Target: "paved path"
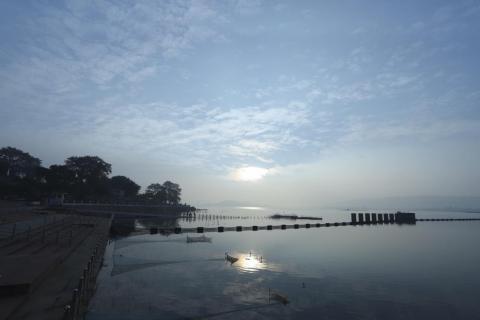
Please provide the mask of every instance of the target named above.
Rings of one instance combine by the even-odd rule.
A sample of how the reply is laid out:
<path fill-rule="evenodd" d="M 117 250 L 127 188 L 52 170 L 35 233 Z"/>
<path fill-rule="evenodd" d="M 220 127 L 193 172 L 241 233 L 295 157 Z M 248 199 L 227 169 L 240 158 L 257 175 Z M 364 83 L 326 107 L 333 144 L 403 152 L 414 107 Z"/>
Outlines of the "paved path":
<path fill-rule="evenodd" d="M 91 217 L 67 216 L 68 220 L 59 219 L 43 232 L 43 223 L 40 228 L 42 232 L 32 233 L 30 239 L 22 238 L 0 242 L 0 292 L 8 286 L 25 283 L 29 284 L 30 293 L 11 295 L 0 297 L 0 320 L 15 319 L 62 319 L 65 305 L 71 302 L 72 292 L 78 285 L 79 279 L 95 247 L 100 244 L 105 245 L 108 238 L 110 219 L 98 217 Z"/>

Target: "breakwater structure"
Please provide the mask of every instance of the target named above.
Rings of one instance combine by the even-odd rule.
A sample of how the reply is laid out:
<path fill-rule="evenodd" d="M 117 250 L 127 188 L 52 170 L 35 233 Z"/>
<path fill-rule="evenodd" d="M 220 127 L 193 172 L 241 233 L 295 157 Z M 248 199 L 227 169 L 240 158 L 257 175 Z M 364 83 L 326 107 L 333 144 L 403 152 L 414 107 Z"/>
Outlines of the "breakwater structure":
<path fill-rule="evenodd" d="M 353 226 L 384 225 L 390 225 L 394 224 L 401 225 L 414 225 L 418 222 L 435 221 L 480 221 L 480 218 L 437 218 L 417 219 L 415 213 L 411 212 L 398 212 L 394 213 L 350 213 L 350 221 L 337 222 L 317 223 L 291 224 L 272 225 L 272 224 L 260 226 L 256 225 L 250 226 L 231 226 L 227 227 L 223 226 L 213 227 L 190 227 L 186 228 L 178 227 L 156 227 L 150 226 L 149 231 L 152 234 L 160 233 L 165 234 L 169 234 L 173 233 L 177 234 L 184 233 L 228 232 L 257 231 L 269 231 L 276 230 L 299 229 L 304 229 L 328 227 Z"/>
<path fill-rule="evenodd" d="M 90 202 L 64 202 L 60 207 L 64 210 L 74 210 L 80 213 L 93 213 L 97 215 L 104 215 L 108 216 L 112 214 L 132 217 L 139 216 L 156 216 L 175 217 L 179 217 L 183 215 L 187 215 L 191 216 L 195 215 L 198 210 L 194 207 L 186 204 L 170 205 L 162 205 L 139 203 L 112 203 Z"/>

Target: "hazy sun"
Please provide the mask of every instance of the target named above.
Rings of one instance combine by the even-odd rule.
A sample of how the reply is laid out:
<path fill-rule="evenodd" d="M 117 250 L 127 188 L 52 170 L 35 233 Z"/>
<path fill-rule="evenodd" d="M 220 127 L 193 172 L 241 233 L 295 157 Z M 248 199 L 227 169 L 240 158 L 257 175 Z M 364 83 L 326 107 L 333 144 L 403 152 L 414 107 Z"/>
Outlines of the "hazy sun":
<path fill-rule="evenodd" d="M 262 168 L 249 166 L 250 167 L 243 167 L 235 169 L 232 175 L 233 179 L 239 181 L 257 181 L 263 178 L 269 171 L 269 169 Z"/>

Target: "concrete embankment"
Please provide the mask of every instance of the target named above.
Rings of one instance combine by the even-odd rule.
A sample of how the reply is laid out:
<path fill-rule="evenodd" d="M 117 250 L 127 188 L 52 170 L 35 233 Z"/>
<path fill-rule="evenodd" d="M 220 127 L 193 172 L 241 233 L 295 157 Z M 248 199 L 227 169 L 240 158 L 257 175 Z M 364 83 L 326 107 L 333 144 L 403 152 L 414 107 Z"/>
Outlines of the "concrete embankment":
<path fill-rule="evenodd" d="M 83 216 L 71 213 L 49 214 L 44 224 L 35 224 L 26 230 L 11 237 L 0 239 L 0 319 L 64 319 L 68 317 L 72 319 L 72 310 L 80 314 L 84 311 L 90 297 L 93 292 L 96 275 L 101 267 L 104 249 L 108 238 L 111 221 L 108 217 Z M 74 304 L 74 291 L 82 284 L 81 292 Z"/>
<path fill-rule="evenodd" d="M 165 217 L 172 216 L 176 217 L 185 212 L 195 212 L 195 207 L 184 205 L 161 205 L 139 204 L 123 204 L 101 203 L 64 203 L 63 208 L 74 210 L 78 212 L 85 212 L 99 214 L 112 214 L 110 213 L 134 216 L 158 216 Z"/>

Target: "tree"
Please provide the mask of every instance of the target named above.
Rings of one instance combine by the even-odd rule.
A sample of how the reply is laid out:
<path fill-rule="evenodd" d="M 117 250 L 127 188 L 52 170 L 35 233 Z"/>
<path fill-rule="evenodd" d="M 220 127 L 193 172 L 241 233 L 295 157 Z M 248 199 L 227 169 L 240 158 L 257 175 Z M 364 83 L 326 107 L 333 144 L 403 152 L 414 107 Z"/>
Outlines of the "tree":
<path fill-rule="evenodd" d="M 0 196 L 8 196 L 19 197 L 29 199 L 37 198 L 41 195 L 44 181 L 44 168 L 42 168 L 40 159 L 34 157 L 27 153 L 12 147 L 5 147 L 0 149 Z"/>
<path fill-rule="evenodd" d="M 123 176 L 114 176 L 109 180 L 110 190 L 111 194 L 121 197 L 131 198 L 136 196 L 140 190 L 140 186 L 133 181 L 127 177 Z"/>
<path fill-rule="evenodd" d="M 74 172 L 69 169 L 66 165 L 51 165 L 46 175 L 47 188 L 50 192 L 65 193 L 70 192 L 75 178 Z"/>
<path fill-rule="evenodd" d="M 84 183 L 88 183 L 90 181 L 100 180 L 107 177 L 111 172 L 111 165 L 100 158 L 96 156 L 83 156 L 79 157 L 73 156 L 65 160 L 66 167 L 74 173 L 77 180 Z"/>
<path fill-rule="evenodd" d="M 92 197 L 96 198 L 108 195 L 108 185 L 109 183 L 108 176 L 111 172 L 111 165 L 100 158 L 96 156 L 83 156 L 79 157 L 73 156 L 65 160 L 65 165 L 73 174 L 73 182 L 72 193 L 80 198 Z"/>
<path fill-rule="evenodd" d="M 7 160 L 2 158 L 0 158 L 0 177 L 6 177 L 9 170 L 9 164 Z"/>
<path fill-rule="evenodd" d="M 1 163 L 0 168 L 0 173 L 5 176 L 10 177 L 17 177 L 22 178 L 35 175 L 37 169 L 41 164 L 41 160 L 32 156 L 28 153 L 22 151 L 18 149 L 11 147 L 6 147 L 1 149 L 0 150 L 0 161 Z"/>
<path fill-rule="evenodd" d="M 152 200 L 156 202 L 165 203 L 167 200 L 167 195 L 166 190 L 164 186 L 158 183 L 153 183 L 148 186 L 145 192 L 145 197 L 146 195 L 147 200 Z"/>
<path fill-rule="evenodd" d="M 182 190 L 179 185 L 170 181 L 166 181 L 163 185 L 166 191 L 166 197 L 167 203 L 173 204 L 177 204 L 180 202 L 181 198 L 181 192 Z"/>

